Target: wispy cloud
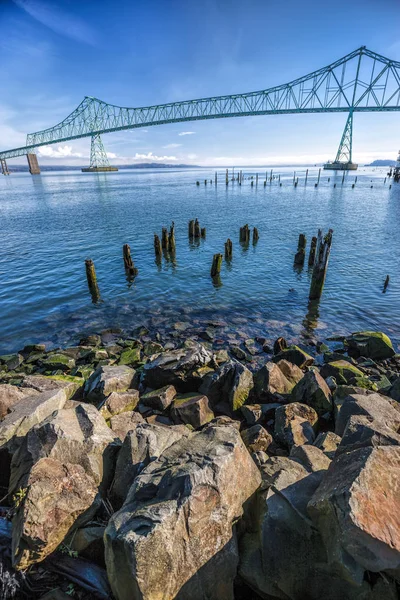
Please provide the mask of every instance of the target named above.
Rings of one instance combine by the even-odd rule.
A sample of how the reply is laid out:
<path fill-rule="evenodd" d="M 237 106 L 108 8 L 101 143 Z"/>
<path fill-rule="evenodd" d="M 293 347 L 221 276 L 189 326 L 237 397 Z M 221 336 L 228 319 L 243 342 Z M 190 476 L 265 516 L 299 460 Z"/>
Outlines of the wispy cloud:
<path fill-rule="evenodd" d="M 196 133 L 197 132 L 191 131 L 183 131 L 178 134 L 179 136 L 192 135 Z"/>
<path fill-rule="evenodd" d="M 90 45 L 95 45 L 95 35 L 91 28 L 86 25 L 83 21 L 65 11 L 55 8 L 53 3 L 38 0 L 12 0 L 16 5 L 42 24 L 52 30 L 56 33 Z"/>
<path fill-rule="evenodd" d="M 46 146 L 40 147 L 38 151 L 39 155 L 48 158 L 82 158 L 85 156 L 81 153 L 77 152 L 73 152 L 72 147 L 68 145 L 63 146 L 58 146 L 56 150 L 50 146 Z"/>
<path fill-rule="evenodd" d="M 188 154 L 188 159 L 193 160 L 197 158 L 198 156 L 195 154 Z"/>
<path fill-rule="evenodd" d="M 172 143 L 168 144 L 162 147 L 165 149 L 172 148 L 176 148 L 182 146 L 182 144 L 176 143 Z"/>

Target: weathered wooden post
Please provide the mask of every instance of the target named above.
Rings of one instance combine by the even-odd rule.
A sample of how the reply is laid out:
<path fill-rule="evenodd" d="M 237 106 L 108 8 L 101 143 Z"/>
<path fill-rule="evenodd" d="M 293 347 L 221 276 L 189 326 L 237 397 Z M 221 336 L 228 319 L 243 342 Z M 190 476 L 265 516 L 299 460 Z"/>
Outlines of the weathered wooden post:
<path fill-rule="evenodd" d="M 295 256 L 294 263 L 296 265 L 303 265 L 304 263 L 305 258 L 306 238 L 305 234 L 299 234 L 298 248 L 297 252 Z"/>
<path fill-rule="evenodd" d="M 217 277 L 220 273 L 222 262 L 222 258 L 223 260 L 222 254 L 216 254 L 213 256 L 213 260 L 211 270 L 211 277 Z"/>
<path fill-rule="evenodd" d="M 272 182 L 272 177 L 273 169 L 271 169 L 270 174 L 270 182 Z"/>
<path fill-rule="evenodd" d="M 200 184 L 200 182 L 198 181 L 196 181 L 196 185 L 199 186 Z"/>
<path fill-rule="evenodd" d="M 341 184 L 343 185 L 344 184 L 345 172 L 344 170 L 343 173 L 342 180 Z"/>
<path fill-rule="evenodd" d="M 315 300 L 320 298 L 323 290 L 331 247 L 333 230 L 330 228 L 328 232 L 323 238 L 321 229 L 318 232 L 318 237 L 316 253 L 316 259 L 313 270 L 309 296 L 309 300 Z"/>
<path fill-rule="evenodd" d="M 195 233 L 195 222 L 194 220 L 190 220 L 189 222 L 188 229 L 188 235 L 189 239 L 192 239 L 194 237 Z"/>
<path fill-rule="evenodd" d="M 206 184 L 207 186 L 208 181 L 206 178 L 204 181 L 205 186 Z"/>
<path fill-rule="evenodd" d="M 318 179 L 317 183 L 319 184 L 320 181 L 321 169 L 320 167 L 319 169 L 318 175 Z"/>
<path fill-rule="evenodd" d="M 123 257 L 125 269 L 129 275 L 133 276 L 137 276 L 138 270 L 135 266 L 132 259 L 130 251 L 130 247 L 128 244 L 124 244 L 123 249 Z"/>
<path fill-rule="evenodd" d="M 229 182 L 229 178 L 228 169 L 226 169 L 226 186 L 228 186 Z"/>
<path fill-rule="evenodd" d="M 310 246 L 310 250 L 308 264 L 309 266 L 313 266 L 315 261 L 316 250 L 317 244 L 317 237 L 313 235 Z"/>
<path fill-rule="evenodd" d="M 199 222 L 197 218 L 196 217 L 194 224 L 194 237 L 196 238 L 200 238 L 201 234 L 201 231 Z"/>
<path fill-rule="evenodd" d="M 168 250 L 170 253 L 174 253 L 176 249 L 175 234 L 175 229 L 174 222 L 172 222 L 168 238 Z"/>
<path fill-rule="evenodd" d="M 383 292 L 386 292 L 386 290 L 389 284 L 390 279 L 389 275 L 387 275 L 385 280 L 384 285 Z"/>
<path fill-rule="evenodd" d="M 169 249 L 168 248 L 168 232 L 167 228 L 163 227 L 162 230 L 162 248 L 165 250 Z"/>
<path fill-rule="evenodd" d="M 240 228 L 240 242 L 245 243 L 249 243 L 250 237 L 250 230 L 248 224 L 246 224 L 246 225 Z"/>
<path fill-rule="evenodd" d="M 156 234 L 154 234 L 154 245 L 155 255 L 157 260 L 160 260 L 162 256 L 162 248 L 160 239 L 158 235 Z"/>
<path fill-rule="evenodd" d="M 231 239 L 230 241 L 229 237 L 225 243 L 225 260 L 230 261 L 232 258 L 233 245 Z"/>
<path fill-rule="evenodd" d="M 254 182 L 252 179 L 251 184 L 252 188 L 254 186 Z"/>
<path fill-rule="evenodd" d="M 100 292 L 98 287 L 96 273 L 94 263 L 92 259 L 86 259 L 85 262 L 86 273 L 89 290 L 92 297 L 93 303 L 97 303 L 100 299 Z"/>
<path fill-rule="evenodd" d="M 256 175 L 256 186 L 258 186 L 258 172 Z"/>
<path fill-rule="evenodd" d="M 206 228 L 204 227 L 205 228 L 201 228 L 201 238 L 205 239 L 206 237 Z"/>
<path fill-rule="evenodd" d="M 308 169 L 306 170 L 305 185 L 307 185 L 308 175 Z"/>
<path fill-rule="evenodd" d="M 217 172 L 215 172 L 215 176 L 214 181 L 215 181 L 215 185 L 217 185 Z"/>
<path fill-rule="evenodd" d="M 293 182 L 293 186 L 295 183 L 296 175 L 296 171 L 294 171 Z"/>
<path fill-rule="evenodd" d="M 254 245 L 258 242 L 259 236 L 258 230 L 255 226 L 253 229 L 253 245 Z"/>

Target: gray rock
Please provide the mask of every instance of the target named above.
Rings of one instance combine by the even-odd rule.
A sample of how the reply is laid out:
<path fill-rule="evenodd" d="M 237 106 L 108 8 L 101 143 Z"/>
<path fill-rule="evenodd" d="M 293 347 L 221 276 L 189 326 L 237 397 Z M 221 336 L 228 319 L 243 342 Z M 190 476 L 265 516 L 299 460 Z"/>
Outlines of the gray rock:
<path fill-rule="evenodd" d="M 83 390 L 84 378 L 66 375 L 56 376 L 29 375 L 24 377 L 24 379 L 21 384 L 21 388 L 33 388 L 39 392 L 54 391 L 52 390 L 64 389 L 67 397 L 67 399 L 72 398 L 80 398 Z"/>
<path fill-rule="evenodd" d="M 163 352 L 155 358 L 150 360 L 144 367 L 145 384 L 149 387 L 155 389 L 168 385 L 173 385 L 179 392 L 192 391 L 198 388 L 201 382 L 200 377 L 196 374 L 196 370 L 209 364 L 212 359 L 212 354 L 202 345 L 197 343 L 193 343 L 178 349 Z"/>
<path fill-rule="evenodd" d="M 277 408 L 275 412 L 275 434 L 280 443 L 290 448 L 294 445 L 300 445 L 308 443 L 312 444 L 315 438 L 313 426 L 317 423 L 318 417 L 314 409 L 306 405 L 298 403 L 291 403 Z"/>
<path fill-rule="evenodd" d="M 391 428 L 386 425 L 385 422 L 374 418 L 368 415 L 353 415 L 348 419 L 340 444 L 337 449 L 336 454 L 352 451 L 359 448 L 371 446 L 376 447 L 381 446 L 400 445 L 400 435 Z"/>
<path fill-rule="evenodd" d="M 259 400 L 264 402 L 273 401 L 276 394 L 283 395 L 289 394 L 295 385 L 287 379 L 277 364 L 272 362 L 268 362 L 254 374 L 254 390 L 255 394 Z"/>
<path fill-rule="evenodd" d="M 282 359 L 276 363 L 279 368 L 292 386 L 294 386 L 299 383 L 302 379 L 304 375 L 303 371 L 296 365 L 286 360 Z"/>
<path fill-rule="evenodd" d="M 121 507 L 126 498 L 130 488 L 137 475 L 151 462 L 157 459 L 164 451 L 168 447 L 184 436 L 191 434 L 187 428 L 175 427 L 166 427 L 144 423 L 137 425 L 135 429 L 127 433 L 118 456 L 113 483 L 110 492 L 113 504 L 117 507 Z"/>
<path fill-rule="evenodd" d="M 341 441 L 341 437 L 336 434 L 332 432 L 322 432 L 318 434 L 313 446 L 315 446 L 323 451 L 326 455 L 326 456 L 332 460 Z"/>
<path fill-rule="evenodd" d="M 333 411 L 332 395 L 330 390 L 324 379 L 315 371 L 308 371 L 292 390 L 292 396 L 293 401 L 309 405 L 321 416 L 328 412 L 328 413 Z"/>
<path fill-rule="evenodd" d="M 119 366 L 102 366 L 98 367 L 85 383 L 85 395 L 88 401 L 98 403 L 104 400 L 113 392 L 124 392 L 131 388 L 135 374 L 135 370 L 125 365 Z"/>
<path fill-rule="evenodd" d="M 301 368 L 312 365 L 314 361 L 313 357 L 306 352 L 295 345 L 293 345 L 282 350 L 278 353 L 273 355 L 272 362 L 278 362 L 283 359 L 292 363 L 296 365 Z"/>
<path fill-rule="evenodd" d="M 130 412 L 121 413 L 110 418 L 110 426 L 112 430 L 116 437 L 123 441 L 129 431 L 133 431 L 139 423 L 145 423 L 144 419 L 141 414 L 135 411 L 128 411 Z"/>
<path fill-rule="evenodd" d="M 156 410 L 163 411 L 169 407 L 176 396 L 177 393 L 175 387 L 171 385 L 167 385 L 157 390 L 154 390 L 145 394 L 141 396 L 141 401 L 144 405 Z"/>
<path fill-rule="evenodd" d="M 199 390 L 203 394 L 207 395 L 212 409 L 218 408 L 218 411 L 231 415 L 241 408 L 248 398 L 251 390 L 253 389 L 253 376 L 249 369 L 237 361 L 232 360 L 222 365 L 211 377 L 206 378 Z"/>
<path fill-rule="evenodd" d="M 388 336 L 381 332 L 361 331 L 363 332 L 357 332 L 346 338 L 345 343 L 348 347 L 348 351 L 351 356 L 357 357 L 361 356 L 375 360 L 380 360 L 390 358 L 395 354 L 392 343 Z"/>
<path fill-rule="evenodd" d="M 337 413 L 335 419 L 335 433 L 342 436 L 348 421 L 352 415 L 366 415 L 378 420 L 385 422 L 387 426 L 394 431 L 398 431 L 400 427 L 400 413 L 394 408 L 386 397 L 376 393 L 370 394 L 350 394 L 344 398 L 340 398 L 340 406 L 337 400 L 337 396 L 334 397 Z"/>
<path fill-rule="evenodd" d="M 322 450 L 315 446 L 307 445 L 300 446 L 293 446 L 290 453 L 290 458 L 297 460 L 311 472 L 316 472 L 328 470 L 331 461 Z"/>
<path fill-rule="evenodd" d="M 139 390 L 131 389 L 126 392 L 113 392 L 105 399 L 100 408 L 100 413 L 106 420 L 121 413 L 134 411 L 139 401 Z"/>
<path fill-rule="evenodd" d="M 171 409 L 171 417 L 174 422 L 178 424 L 181 423 L 191 425 L 195 430 L 210 421 L 214 418 L 214 414 L 210 408 L 209 405 L 207 396 L 199 394 L 194 393 L 190 394 L 187 394 L 174 400 Z"/>
<path fill-rule="evenodd" d="M 182 439 L 168 448 L 137 477 L 122 509 L 111 518 L 105 533 L 106 561 L 109 580 L 117 600 L 150 600 L 156 598 L 170 598 L 198 600 L 233 600 L 233 580 L 236 575 L 238 556 L 235 535 L 232 529 L 233 523 L 242 515 L 243 505 L 260 485 L 260 475 L 235 428 L 227 426 L 209 426 Z M 149 555 L 155 559 L 149 562 Z"/>
<path fill-rule="evenodd" d="M 7 384 L 0 384 L 0 421 L 10 412 L 13 406 L 26 397 L 38 395 L 38 393 L 35 389 L 31 388 L 21 388 L 13 385 Z"/>
<path fill-rule="evenodd" d="M 261 451 L 266 452 L 273 440 L 271 436 L 261 425 L 257 424 L 241 432 L 241 437 L 249 452 L 254 452 Z"/>

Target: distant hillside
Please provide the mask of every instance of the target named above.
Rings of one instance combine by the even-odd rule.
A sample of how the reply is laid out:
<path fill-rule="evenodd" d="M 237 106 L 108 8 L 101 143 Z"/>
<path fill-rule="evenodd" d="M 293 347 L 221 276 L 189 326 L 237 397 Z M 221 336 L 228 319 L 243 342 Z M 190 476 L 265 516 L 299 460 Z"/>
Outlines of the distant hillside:
<path fill-rule="evenodd" d="M 374 161 L 369 164 L 364 165 L 366 166 L 381 167 L 392 167 L 396 166 L 396 162 L 395 160 L 385 159 L 379 159 Z"/>
<path fill-rule="evenodd" d="M 125 169 L 156 169 L 154 168 L 163 169 L 190 168 L 201 168 L 197 165 L 177 164 L 155 163 L 138 163 L 140 164 L 124 165 L 116 165 L 120 170 Z M 40 165 L 41 171 L 58 171 L 77 170 L 81 170 L 82 166 L 52 165 Z M 8 165 L 10 172 L 24 172 L 28 171 L 28 165 Z"/>

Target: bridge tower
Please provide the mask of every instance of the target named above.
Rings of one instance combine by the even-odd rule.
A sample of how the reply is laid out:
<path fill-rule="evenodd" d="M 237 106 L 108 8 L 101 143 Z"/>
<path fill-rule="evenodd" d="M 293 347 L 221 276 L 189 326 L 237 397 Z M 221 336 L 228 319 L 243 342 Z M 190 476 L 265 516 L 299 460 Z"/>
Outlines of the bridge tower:
<path fill-rule="evenodd" d="M 1 170 L 3 175 L 7 175 L 11 174 L 9 172 L 7 163 L 5 158 L 1 158 L 0 160 Z"/>
<path fill-rule="evenodd" d="M 117 167 L 110 166 L 108 158 L 102 142 L 100 134 L 96 134 L 91 136 L 91 146 L 90 163 L 90 167 L 82 168 L 82 172 L 101 172 L 118 171 Z"/>
<path fill-rule="evenodd" d="M 27 158 L 29 170 L 32 175 L 36 174 L 40 174 L 40 170 L 38 162 L 37 155 L 34 153 L 29 153 L 25 156 L 27 156 Z"/>
<path fill-rule="evenodd" d="M 352 148 L 353 126 L 353 111 L 351 110 L 348 116 L 342 137 L 341 139 L 335 161 L 324 164 L 324 169 L 331 170 L 356 170 L 359 165 L 352 162 Z"/>

